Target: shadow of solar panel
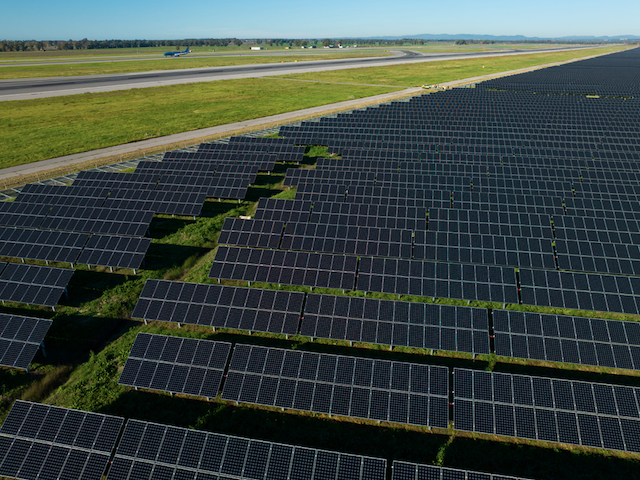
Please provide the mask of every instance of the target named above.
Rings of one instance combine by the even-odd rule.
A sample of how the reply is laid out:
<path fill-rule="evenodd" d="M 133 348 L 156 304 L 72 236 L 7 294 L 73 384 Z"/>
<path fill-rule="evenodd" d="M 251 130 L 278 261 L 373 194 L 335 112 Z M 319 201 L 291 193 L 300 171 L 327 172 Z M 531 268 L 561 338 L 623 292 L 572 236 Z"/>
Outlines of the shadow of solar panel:
<path fill-rule="evenodd" d="M 74 410 L 18 400 L 14 404 L 0 430 L 0 475 L 8 477 L 27 480 L 34 478 L 81 478 L 89 480 L 99 480 L 103 477 L 124 421 L 124 418 Z"/>
<path fill-rule="evenodd" d="M 131 316 L 146 320 L 194 324 L 205 326 L 218 327 L 292 335 L 297 334 L 305 294 L 298 292 L 266 290 L 250 288 L 156 280 L 148 279 Z"/>
<path fill-rule="evenodd" d="M 514 477 L 495 474 L 483 473 L 475 471 L 457 469 L 424 464 L 418 464 L 394 460 L 392 466 L 392 471 L 391 480 L 488 480 L 527 480 L 520 477 Z"/>
<path fill-rule="evenodd" d="M 640 340 L 637 336 L 639 327 L 633 322 L 627 322 L 590 318 L 565 316 L 525 312 L 494 310 L 493 315 L 495 338 L 495 353 L 500 356 L 542 360 L 557 362 L 627 369 L 637 369 L 636 362 L 640 360 Z"/>
<path fill-rule="evenodd" d="M 75 263 L 82 249 L 89 239 L 89 235 L 85 234 L 24 229 L 11 229 L 7 228 L 0 232 L 0 256 L 7 257 L 52 261 L 58 262 Z"/>
<path fill-rule="evenodd" d="M 54 307 L 64 292 L 74 272 L 73 270 L 41 266 L 10 263 L 0 272 L 0 300 L 44 306 Z"/>
<path fill-rule="evenodd" d="M 441 428 L 448 428 L 448 368 L 442 367 L 295 351 L 238 344 L 234 349 L 227 378 L 223 387 L 222 398 L 231 401 L 360 418 Z"/>
<path fill-rule="evenodd" d="M 231 348 L 230 343 L 138 333 L 118 383 L 124 385 L 151 389 L 204 397 L 208 399 L 215 398 L 218 394 Z"/>
<path fill-rule="evenodd" d="M 51 320 L 7 314 L 0 314 L 0 365 L 19 369 L 28 370 L 29 366 L 43 341 L 46 334 L 53 323 Z"/>
<path fill-rule="evenodd" d="M 121 237 L 102 235 L 92 235 L 76 262 L 82 264 L 98 266 L 104 266 L 116 268 L 125 268 L 136 269 L 140 268 L 151 242 L 150 238 Z"/>
<path fill-rule="evenodd" d="M 381 459 L 288 445 L 181 428 L 133 420 L 128 420 L 106 480 L 176 478 L 220 479 L 225 478 L 249 479 L 266 478 L 277 480 L 291 478 L 304 478 L 310 480 L 320 480 L 328 478 L 346 478 L 360 480 L 384 480 L 386 476 L 386 459 Z"/>
<path fill-rule="evenodd" d="M 637 401 L 640 389 L 632 387 L 490 372 L 454 369 L 454 427 L 461 430 L 618 450 L 637 452 L 640 432 L 629 429 L 629 425 L 640 426 L 640 412 Z"/>
<path fill-rule="evenodd" d="M 469 307 L 383 300 L 364 298 L 308 294 L 300 330 L 300 335 L 313 337 L 425 349 L 455 351 L 482 354 L 489 354 L 489 330 L 487 310 Z"/>

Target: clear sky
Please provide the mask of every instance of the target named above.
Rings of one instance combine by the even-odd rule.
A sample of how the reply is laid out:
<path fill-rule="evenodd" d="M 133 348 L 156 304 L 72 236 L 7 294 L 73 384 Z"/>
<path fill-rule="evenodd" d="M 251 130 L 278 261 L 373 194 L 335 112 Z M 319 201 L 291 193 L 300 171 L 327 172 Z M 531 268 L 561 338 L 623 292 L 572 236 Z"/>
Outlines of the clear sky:
<path fill-rule="evenodd" d="M 219 38 L 323 38 L 391 36 L 426 34 L 458 34 L 521 35 L 544 38 L 577 35 L 640 35 L 640 0 L 540 0 L 536 1 L 506 0 L 479 1 L 475 0 L 441 1 L 414 0 L 394 1 L 387 0 L 259 1 L 188 0 L 180 2 L 164 0 L 114 0 L 104 3 L 81 0 L 32 0 L 28 2 L 6 1 L 0 11 L 0 39 L 13 40 L 148 39 Z"/>

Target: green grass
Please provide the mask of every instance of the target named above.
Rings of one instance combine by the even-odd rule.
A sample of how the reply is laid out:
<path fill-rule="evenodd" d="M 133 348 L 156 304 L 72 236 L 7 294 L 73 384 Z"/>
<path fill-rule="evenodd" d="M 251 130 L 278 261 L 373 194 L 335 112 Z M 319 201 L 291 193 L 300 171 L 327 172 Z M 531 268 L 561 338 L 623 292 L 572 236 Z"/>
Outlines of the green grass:
<path fill-rule="evenodd" d="M 474 59 L 467 59 L 420 63 L 404 65 L 400 67 L 390 66 L 308 73 L 287 75 L 280 78 L 361 84 L 390 85 L 400 85 L 410 87 L 420 86 L 424 84 L 436 84 L 518 69 L 558 62 L 609 52 L 619 51 L 627 47 L 598 48 L 558 53 L 544 53 Z"/>
<path fill-rule="evenodd" d="M 370 52 L 357 52 L 346 54 L 310 54 L 297 52 L 289 54 L 276 56 L 247 56 L 198 58 L 197 56 L 188 56 L 177 58 L 160 58 L 156 60 L 122 61 L 113 60 L 109 62 L 91 63 L 82 63 L 57 65 L 21 66 L 8 66 L 0 68 L 0 79 L 15 79 L 45 77 L 131 73 L 164 70 L 218 67 L 240 65 L 301 62 L 340 59 L 385 56 L 389 54 Z"/>
<path fill-rule="evenodd" d="M 280 80 L 264 79 L 244 79 L 161 87 L 2 103 L 0 114 L 0 168 L 161 136 L 256 118 L 390 92 L 396 88 L 383 87 L 318 84 L 310 83 L 284 83 Z"/>

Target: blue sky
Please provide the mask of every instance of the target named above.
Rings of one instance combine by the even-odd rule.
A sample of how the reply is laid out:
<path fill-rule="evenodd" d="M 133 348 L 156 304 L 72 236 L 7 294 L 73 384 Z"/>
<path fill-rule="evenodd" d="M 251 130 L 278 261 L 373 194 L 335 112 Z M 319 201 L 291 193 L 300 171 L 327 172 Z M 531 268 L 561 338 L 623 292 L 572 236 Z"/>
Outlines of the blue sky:
<path fill-rule="evenodd" d="M 5 2 L 0 17 L 0 39 L 16 40 L 143 39 L 218 38 L 325 38 L 414 35 L 419 34 L 462 34 L 515 35 L 550 37 L 577 35 L 640 35 L 640 0 L 615 0 L 607 2 L 591 0 L 541 0 L 534 2 L 497 0 L 485 2 L 474 0 L 445 1 L 407 0 L 403 1 L 363 0 L 286 1 L 276 2 L 249 0 L 242 2 L 214 0 L 189 0 L 180 2 L 164 0 L 111 0 L 106 4 L 76 0 L 53 1 L 49 0 L 33 0 L 25 4 L 18 2 Z"/>

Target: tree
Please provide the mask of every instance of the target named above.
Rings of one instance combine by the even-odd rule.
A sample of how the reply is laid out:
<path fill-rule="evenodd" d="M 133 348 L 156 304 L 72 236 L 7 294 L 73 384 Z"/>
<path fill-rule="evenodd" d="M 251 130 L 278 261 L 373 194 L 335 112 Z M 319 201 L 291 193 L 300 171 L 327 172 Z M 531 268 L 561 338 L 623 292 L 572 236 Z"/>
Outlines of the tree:
<path fill-rule="evenodd" d="M 322 45 L 325 46 L 330 46 L 332 43 L 333 42 L 329 39 L 323 39 L 322 41 Z"/>
<path fill-rule="evenodd" d="M 242 46 L 243 42 L 242 40 L 238 39 L 234 39 L 233 42 L 235 45 L 239 47 Z"/>

